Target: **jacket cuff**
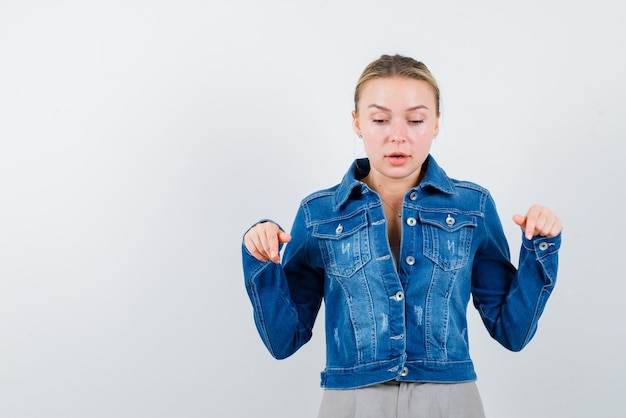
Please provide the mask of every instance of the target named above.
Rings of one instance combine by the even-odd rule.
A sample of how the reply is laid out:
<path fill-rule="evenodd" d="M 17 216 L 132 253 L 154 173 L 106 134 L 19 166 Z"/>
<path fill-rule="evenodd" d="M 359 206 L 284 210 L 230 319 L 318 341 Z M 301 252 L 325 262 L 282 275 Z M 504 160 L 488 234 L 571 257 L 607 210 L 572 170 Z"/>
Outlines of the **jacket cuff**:
<path fill-rule="evenodd" d="M 543 271 L 544 279 L 546 281 L 546 285 L 550 287 L 554 286 L 556 280 L 558 268 L 558 254 L 561 244 L 561 232 L 556 237 L 548 237 L 536 236 L 529 240 L 527 240 L 523 235 L 522 248 L 529 253 L 529 260 L 533 258 L 540 264 Z"/>
<path fill-rule="evenodd" d="M 550 237 L 536 236 L 529 240 L 527 240 L 522 230 L 522 244 L 526 250 L 531 251 L 536 253 L 538 259 L 545 257 L 558 252 L 560 248 L 561 244 L 561 233 L 554 237 Z"/>

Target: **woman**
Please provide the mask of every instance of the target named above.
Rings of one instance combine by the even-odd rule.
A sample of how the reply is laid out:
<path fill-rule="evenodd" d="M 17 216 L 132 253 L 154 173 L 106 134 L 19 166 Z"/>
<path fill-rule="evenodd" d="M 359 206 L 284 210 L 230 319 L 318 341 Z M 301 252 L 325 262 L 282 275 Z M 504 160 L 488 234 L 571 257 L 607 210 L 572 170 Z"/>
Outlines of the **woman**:
<path fill-rule="evenodd" d="M 476 376 L 469 354 L 466 313 L 470 295 L 489 333 L 507 349 L 519 351 L 529 342 L 555 283 L 562 222 L 547 208 L 534 204 L 525 215 L 514 215 L 513 220 L 523 231 L 518 270 L 510 262 L 508 245 L 490 193 L 478 184 L 449 178 L 429 153 L 430 147 L 439 130 L 439 88 L 427 66 L 408 57 L 384 55 L 367 66 L 356 85 L 353 130 L 362 139 L 367 158 L 355 161 L 339 185 L 309 195 L 301 202 L 290 236 L 272 221 L 261 221 L 244 235 L 243 258 L 245 280 L 260 335 L 273 357 L 286 358 L 309 340 L 322 299 L 325 303 L 327 363 L 320 383 L 325 390 L 319 417 L 484 417 L 482 404 L 475 384 Z M 281 263 L 278 247 L 288 242 Z"/>

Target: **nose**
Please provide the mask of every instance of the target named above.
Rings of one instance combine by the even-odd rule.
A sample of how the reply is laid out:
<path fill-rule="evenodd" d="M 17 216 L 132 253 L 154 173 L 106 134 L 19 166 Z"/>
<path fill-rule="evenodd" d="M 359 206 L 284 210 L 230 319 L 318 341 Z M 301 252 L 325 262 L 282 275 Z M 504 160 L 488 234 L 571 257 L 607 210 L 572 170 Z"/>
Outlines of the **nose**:
<path fill-rule="evenodd" d="M 407 128 L 406 126 L 402 121 L 398 121 L 393 125 L 391 133 L 391 142 L 396 143 L 396 142 L 400 143 L 404 143 L 406 141 L 407 137 Z"/>

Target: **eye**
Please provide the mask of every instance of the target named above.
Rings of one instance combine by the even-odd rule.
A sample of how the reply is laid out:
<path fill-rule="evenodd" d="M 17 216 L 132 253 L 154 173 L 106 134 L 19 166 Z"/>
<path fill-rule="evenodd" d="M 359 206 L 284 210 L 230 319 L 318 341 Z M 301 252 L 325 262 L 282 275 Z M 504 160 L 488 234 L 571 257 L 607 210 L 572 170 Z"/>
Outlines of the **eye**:
<path fill-rule="evenodd" d="M 374 119 L 371 121 L 375 124 L 382 124 L 386 121 L 383 119 Z"/>
<path fill-rule="evenodd" d="M 411 120 L 410 123 L 412 124 L 416 124 L 414 125 L 420 124 L 424 122 L 423 120 Z"/>

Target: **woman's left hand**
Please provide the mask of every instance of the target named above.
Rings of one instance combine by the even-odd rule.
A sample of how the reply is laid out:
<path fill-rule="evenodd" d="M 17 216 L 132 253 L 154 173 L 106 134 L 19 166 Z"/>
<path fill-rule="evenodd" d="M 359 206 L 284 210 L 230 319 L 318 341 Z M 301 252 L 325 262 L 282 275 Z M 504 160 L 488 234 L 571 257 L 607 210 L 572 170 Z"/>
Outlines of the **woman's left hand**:
<path fill-rule="evenodd" d="M 562 222 L 551 210 L 536 204 L 530 208 L 525 216 L 523 215 L 517 214 L 513 216 L 513 221 L 525 231 L 525 237 L 530 240 L 535 236 L 555 237 L 562 231 Z"/>

